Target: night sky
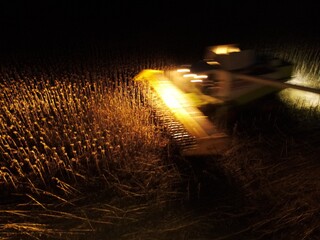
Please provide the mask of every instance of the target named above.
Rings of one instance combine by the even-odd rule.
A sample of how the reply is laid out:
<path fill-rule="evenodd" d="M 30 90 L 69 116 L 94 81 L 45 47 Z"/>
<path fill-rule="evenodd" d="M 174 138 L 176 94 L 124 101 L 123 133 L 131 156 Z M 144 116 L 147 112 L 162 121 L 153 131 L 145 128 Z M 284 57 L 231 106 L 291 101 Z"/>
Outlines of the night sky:
<path fill-rule="evenodd" d="M 319 35 L 318 24 L 319 20 L 317 7 L 313 4 L 308 4 L 304 1 L 286 3 L 266 1 L 256 1 L 252 3 L 243 3 L 232 1 L 173 1 L 169 2 L 161 1 L 130 1 L 118 0 L 113 2 L 109 1 L 79 1 L 75 0 L 37 1 L 29 1 L 7 0 L 0 2 L 1 44 L 1 49 L 13 49 L 17 46 L 31 46 L 59 44 L 76 41 L 88 41 L 94 39 L 112 39 L 117 40 L 123 38 L 134 38 L 150 36 L 155 37 L 160 35 L 170 37 L 183 36 L 188 37 L 192 35 L 210 39 L 216 36 L 235 38 L 239 36 L 253 36 L 267 31 L 270 35 L 293 33 L 298 35 L 309 34 Z"/>

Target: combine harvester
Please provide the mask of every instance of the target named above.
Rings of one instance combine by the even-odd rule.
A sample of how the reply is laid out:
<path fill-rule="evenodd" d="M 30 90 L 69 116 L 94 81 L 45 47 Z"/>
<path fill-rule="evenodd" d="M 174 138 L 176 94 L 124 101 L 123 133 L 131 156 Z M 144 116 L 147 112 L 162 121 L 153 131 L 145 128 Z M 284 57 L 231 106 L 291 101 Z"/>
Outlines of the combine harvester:
<path fill-rule="evenodd" d="M 280 59 L 263 55 L 258 55 L 253 49 L 242 50 L 235 44 L 227 45 L 211 46 L 206 49 L 204 57 L 201 61 L 175 69 L 166 71 L 149 69 L 144 70 L 135 77 L 135 81 L 145 84 L 154 92 L 157 99 L 156 109 L 163 117 L 163 122 L 167 127 L 172 136 L 178 143 L 181 147 L 182 155 L 188 156 L 209 155 L 223 155 L 231 144 L 231 137 L 214 123 L 210 119 L 201 109 L 207 106 L 213 106 L 219 114 L 226 111 L 231 107 L 244 106 L 253 101 L 282 89 L 291 88 L 309 92 L 320 93 L 320 90 L 307 87 L 285 83 L 292 78 L 293 64 Z"/>

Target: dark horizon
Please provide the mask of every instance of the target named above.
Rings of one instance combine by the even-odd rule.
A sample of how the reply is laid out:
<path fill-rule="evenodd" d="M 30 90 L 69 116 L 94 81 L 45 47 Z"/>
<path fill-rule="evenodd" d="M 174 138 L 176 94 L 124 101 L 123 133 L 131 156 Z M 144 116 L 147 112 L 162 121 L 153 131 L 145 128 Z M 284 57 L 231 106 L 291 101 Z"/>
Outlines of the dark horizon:
<path fill-rule="evenodd" d="M 13 51 L 26 48 L 34 49 L 50 47 L 71 46 L 80 42 L 92 44 L 96 41 L 113 41 L 142 39 L 149 41 L 161 40 L 171 38 L 178 41 L 210 41 L 214 40 L 221 41 L 225 39 L 235 40 L 266 35 L 275 37 L 282 35 L 290 35 L 299 37 L 308 36 L 320 37 L 317 27 L 318 17 L 316 8 L 311 5 L 301 6 L 297 3 L 283 4 L 279 3 L 275 4 L 271 2 L 261 4 L 257 3 L 248 4 L 227 2 L 221 3 L 206 2 L 202 3 L 184 3 L 180 4 L 174 3 L 167 4 L 156 1 L 145 3 L 132 3 L 125 1 L 110 2 L 102 1 L 89 2 L 73 1 L 62 1 L 48 2 L 40 4 L 16 1 L 0 2 L 0 22 L 2 26 L 1 34 L 0 47 L 4 51 Z"/>

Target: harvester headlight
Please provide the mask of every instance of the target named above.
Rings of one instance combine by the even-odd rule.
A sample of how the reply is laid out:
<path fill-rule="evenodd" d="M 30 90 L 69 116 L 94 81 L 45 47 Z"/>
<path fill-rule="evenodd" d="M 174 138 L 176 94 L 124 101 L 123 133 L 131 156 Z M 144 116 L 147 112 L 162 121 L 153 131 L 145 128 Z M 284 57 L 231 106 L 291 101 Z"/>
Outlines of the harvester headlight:
<path fill-rule="evenodd" d="M 207 79 L 208 77 L 208 75 L 196 75 L 195 78 L 198 79 Z"/>
<path fill-rule="evenodd" d="M 177 72 L 185 73 L 186 72 L 190 72 L 190 69 L 184 68 L 182 69 L 177 69 Z"/>
<path fill-rule="evenodd" d="M 194 78 L 198 75 L 194 74 L 184 74 L 183 77 L 188 78 Z"/>
<path fill-rule="evenodd" d="M 207 64 L 216 66 L 220 65 L 220 63 L 216 61 L 207 61 Z"/>
<path fill-rule="evenodd" d="M 235 52 L 240 52 L 240 50 L 237 46 L 230 44 L 232 45 L 222 45 L 216 46 L 210 50 L 216 54 L 227 54 Z"/>

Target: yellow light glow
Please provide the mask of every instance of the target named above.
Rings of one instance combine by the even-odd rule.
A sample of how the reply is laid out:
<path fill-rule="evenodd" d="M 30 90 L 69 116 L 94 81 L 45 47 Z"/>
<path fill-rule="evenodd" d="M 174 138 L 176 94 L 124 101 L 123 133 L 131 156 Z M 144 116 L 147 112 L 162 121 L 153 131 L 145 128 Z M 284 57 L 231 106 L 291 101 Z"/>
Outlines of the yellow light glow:
<path fill-rule="evenodd" d="M 211 49 L 211 51 L 215 53 L 216 54 L 227 54 L 235 52 L 240 52 L 240 49 L 237 47 L 233 45 L 219 45 L 221 46 L 217 46 Z"/>
<path fill-rule="evenodd" d="M 315 93 L 293 89 L 286 89 L 282 91 L 281 91 L 279 95 L 286 102 L 291 105 L 295 105 L 298 103 L 301 108 L 319 107 L 320 109 L 320 95 Z M 308 81 L 302 76 L 298 74 L 297 77 L 296 77 L 289 81 L 287 82 L 289 83 L 297 85 L 304 85 L 304 83 Z"/>
<path fill-rule="evenodd" d="M 178 99 L 177 98 L 181 93 L 175 90 L 177 89 L 170 88 L 164 84 L 162 85 L 158 85 L 158 89 L 157 89 L 166 105 L 170 108 L 173 109 L 181 108 L 182 107 Z"/>
<path fill-rule="evenodd" d="M 183 77 L 189 78 L 193 78 L 197 76 L 196 74 L 184 74 Z"/>
<path fill-rule="evenodd" d="M 216 61 L 207 61 L 207 64 L 212 65 L 220 65 L 220 63 Z"/>
<path fill-rule="evenodd" d="M 190 72 L 190 69 L 185 68 L 183 69 L 177 69 L 177 72 Z"/>
<path fill-rule="evenodd" d="M 207 79 L 208 77 L 208 75 L 198 75 L 194 77 L 197 79 Z"/>
<path fill-rule="evenodd" d="M 177 88 L 168 81 L 164 80 L 157 81 L 152 81 L 153 88 L 178 120 L 186 127 L 191 134 L 197 137 L 206 137 L 209 135 L 204 131 L 203 127 L 198 124 L 193 117 L 192 114 L 199 113 L 195 115 L 201 115 L 199 110 L 193 106 L 192 102 L 185 97 L 186 96 L 181 90 Z"/>
<path fill-rule="evenodd" d="M 190 82 L 203 82 L 203 80 L 201 79 L 194 79 L 190 80 Z"/>
<path fill-rule="evenodd" d="M 283 97 L 285 101 L 291 104 L 295 105 L 295 103 L 299 103 L 299 107 L 306 108 L 315 107 L 319 107 L 320 105 L 320 98 L 319 94 L 312 93 L 293 89 L 286 89 L 279 95 Z"/>

